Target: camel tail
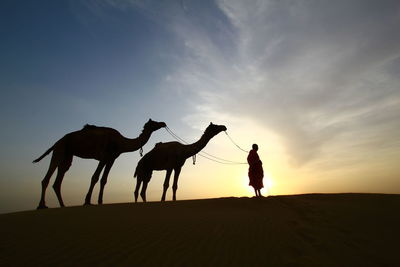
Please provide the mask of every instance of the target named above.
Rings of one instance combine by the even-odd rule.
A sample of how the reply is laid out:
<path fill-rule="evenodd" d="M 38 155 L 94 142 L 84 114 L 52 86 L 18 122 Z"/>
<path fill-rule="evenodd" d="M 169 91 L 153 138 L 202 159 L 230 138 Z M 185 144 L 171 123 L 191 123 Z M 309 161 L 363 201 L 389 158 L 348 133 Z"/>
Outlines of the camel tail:
<path fill-rule="evenodd" d="M 33 161 L 33 163 L 37 163 L 38 162 L 48 155 L 54 148 L 54 144 L 52 147 L 48 149 L 45 153 L 38 158 Z"/>
<path fill-rule="evenodd" d="M 140 160 L 135 170 L 134 177 L 135 178 L 139 176 L 139 175 L 143 175 L 144 171 L 143 167 L 143 163 L 142 165 Z"/>

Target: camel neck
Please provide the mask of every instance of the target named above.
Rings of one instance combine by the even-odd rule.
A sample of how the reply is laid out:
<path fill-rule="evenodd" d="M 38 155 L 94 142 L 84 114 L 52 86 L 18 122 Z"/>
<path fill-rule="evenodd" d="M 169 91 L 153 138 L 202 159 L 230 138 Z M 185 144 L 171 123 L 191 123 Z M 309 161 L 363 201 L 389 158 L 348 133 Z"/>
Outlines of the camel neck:
<path fill-rule="evenodd" d="M 196 142 L 185 146 L 185 154 L 187 158 L 196 154 L 202 150 L 207 144 L 212 137 L 213 136 L 211 136 L 204 134 L 203 134 L 200 139 Z"/>
<path fill-rule="evenodd" d="M 152 132 L 148 130 L 143 130 L 143 132 L 136 138 L 131 139 L 129 138 L 125 138 L 123 142 L 121 147 L 122 153 L 127 152 L 131 152 L 139 149 L 146 144 L 150 137 Z"/>

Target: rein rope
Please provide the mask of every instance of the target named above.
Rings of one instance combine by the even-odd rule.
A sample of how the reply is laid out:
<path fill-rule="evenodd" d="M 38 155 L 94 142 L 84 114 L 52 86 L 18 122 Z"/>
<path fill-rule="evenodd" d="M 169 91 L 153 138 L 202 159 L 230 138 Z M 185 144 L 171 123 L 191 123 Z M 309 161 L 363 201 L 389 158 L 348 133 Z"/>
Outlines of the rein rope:
<path fill-rule="evenodd" d="M 204 151 L 200 151 L 198 154 L 202 157 L 207 159 L 221 164 L 232 165 L 237 165 L 246 164 L 248 163 L 228 160 L 220 157 L 215 156 Z M 185 140 L 181 138 L 177 135 L 167 126 L 166 128 L 165 126 L 166 131 L 174 138 L 178 141 L 183 143 L 185 144 L 189 144 Z M 193 164 L 195 164 L 196 160 L 196 155 L 193 155 Z M 240 149 L 244 151 L 246 150 Z M 231 140 L 232 142 L 234 141 L 232 140 Z"/>
<path fill-rule="evenodd" d="M 226 135 L 235 146 L 239 149 L 244 152 L 248 153 L 250 152 L 246 150 L 241 148 L 235 141 L 234 143 L 234 141 L 227 132 L 228 131 L 224 131 Z"/>

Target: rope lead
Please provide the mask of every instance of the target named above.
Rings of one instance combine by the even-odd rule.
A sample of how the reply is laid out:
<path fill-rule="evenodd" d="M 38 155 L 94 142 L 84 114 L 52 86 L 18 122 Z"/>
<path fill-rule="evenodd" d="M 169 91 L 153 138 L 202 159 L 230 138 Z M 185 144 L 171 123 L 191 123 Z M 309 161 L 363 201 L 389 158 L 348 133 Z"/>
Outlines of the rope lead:
<path fill-rule="evenodd" d="M 200 156 L 207 159 L 221 164 L 233 165 L 248 164 L 245 162 L 238 162 L 224 159 L 210 154 L 204 151 L 201 151 L 197 154 Z M 185 144 L 189 144 L 188 143 L 173 132 L 170 128 L 166 127 L 165 126 L 166 131 L 174 138 L 179 142 L 181 142 Z M 193 155 L 193 163 L 195 166 L 196 159 L 196 155 Z"/>
<path fill-rule="evenodd" d="M 237 146 L 237 143 L 233 141 L 233 140 L 229 135 L 227 132 L 228 131 L 224 131 L 227 136 L 234 145 L 238 148 L 244 152 L 248 153 L 250 152 L 246 150 L 241 148 L 238 144 Z"/>

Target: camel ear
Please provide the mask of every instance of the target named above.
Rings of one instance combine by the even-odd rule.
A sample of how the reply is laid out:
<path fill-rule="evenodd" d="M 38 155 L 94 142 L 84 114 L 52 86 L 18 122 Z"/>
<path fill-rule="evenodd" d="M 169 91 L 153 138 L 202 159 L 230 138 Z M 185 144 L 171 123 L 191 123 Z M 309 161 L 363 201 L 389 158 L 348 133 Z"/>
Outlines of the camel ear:
<path fill-rule="evenodd" d="M 148 122 L 151 122 L 152 121 L 151 117 Z"/>
<path fill-rule="evenodd" d="M 211 123 L 210 121 L 210 125 L 213 125 L 212 121 Z"/>

